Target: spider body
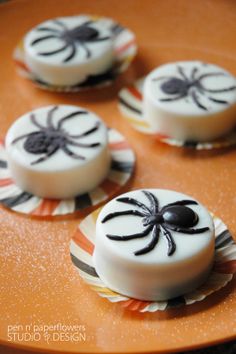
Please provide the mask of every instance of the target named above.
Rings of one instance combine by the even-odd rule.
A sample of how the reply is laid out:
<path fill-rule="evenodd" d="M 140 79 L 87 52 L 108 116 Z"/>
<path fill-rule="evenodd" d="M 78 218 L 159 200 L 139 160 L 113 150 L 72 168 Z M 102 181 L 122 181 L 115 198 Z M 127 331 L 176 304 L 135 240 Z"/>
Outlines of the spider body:
<path fill-rule="evenodd" d="M 191 209 L 190 208 L 185 206 L 180 205 L 178 206 L 170 206 L 163 209 L 158 213 L 149 217 L 149 216 L 145 217 L 143 220 L 143 225 L 146 226 L 151 223 L 153 226 L 157 223 L 164 223 L 169 227 L 174 227 L 177 229 L 181 227 L 185 227 L 187 228 L 192 227 L 196 225 L 198 221 L 198 217 L 196 213 Z"/>
<path fill-rule="evenodd" d="M 93 40 L 99 36 L 99 32 L 95 29 L 84 24 L 85 25 L 78 26 L 71 30 L 68 30 L 62 33 L 60 37 L 62 39 L 63 39 L 69 43 L 75 41 L 79 41 L 83 42 Z"/>
<path fill-rule="evenodd" d="M 98 42 L 105 41 L 111 38 L 110 34 L 101 37 L 99 31 L 92 26 L 96 21 L 86 21 L 80 25 L 73 28 L 69 29 L 65 23 L 58 19 L 52 21 L 56 27 L 52 28 L 48 26 L 38 27 L 36 31 L 46 33 L 46 35 L 41 36 L 31 41 L 31 46 L 36 46 L 40 43 L 47 40 L 52 39 L 57 39 L 62 42 L 62 46 L 55 50 L 42 52 L 38 52 L 38 55 L 43 56 L 51 56 L 65 51 L 69 49 L 70 50 L 69 54 L 63 59 L 63 63 L 71 61 L 75 56 L 80 47 L 84 50 L 86 58 L 91 58 L 91 52 L 87 45 L 93 43 Z"/>
<path fill-rule="evenodd" d="M 49 110 L 47 116 L 47 121 L 46 126 L 44 126 L 36 120 L 34 113 L 32 113 L 30 117 L 31 121 L 39 130 L 26 134 L 20 136 L 13 140 L 12 143 L 13 144 L 23 139 L 25 139 L 23 146 L 26 151 L 32 154 L 40 155 L 45 154 L 39 158 L 31 163 L 31 165 L 37 164 L 46 160 L 55 153 L 59 150 L 61 150 L 67 155 L 75 159 L 79 159 L 83 160 L 86 158 L 82 155 L 79 155 L 71 150 L 70 151 L 70 146 L 78 147 L 83 148 L 93 148 L 98 146 L 101 144 L 99 142 L 88 144 L 81 142 L 76 141 L 76 140 L 84 137 L 91 134 L 96 131 L 99 127 L 99 121 L 90 129 L 82 133 L 77 135 L 73 135 L 69 134 L 63 126 L 65 121 L 69 120 L 76 117 L 88 113 L 85 111 L 75 111 L 61 118 L 57 123 L 58 124 L 53 123 L 53 117 L 55 112 L 58 108 L 58 106 L 55 106 Z"/>
<path fill-rule="evenodd" d="M 210 229 L 208 227 L 196 228 L 192 228 L 198 223 L 199 219 L 197 213 L 188 206 L 191 205 L 197 205 L 198 203 L 193 200 L 181 200 L 166 205 L 161 208 L 159 206 L 159 202 L 157 198 L 151 191 L 142 191 L 145 195 L 149 202 L 149 206 L 133 198 L 125 197 L 117 198 L 118 202 L 134 206 L 139 209 L 121 211 L 108 214 L 103 218 L 102 223 L 104 223 L 114 218 L 126 215 L 141 217 L 144 228 L 142 232 L 129 235 L 118 235 L 108 234 L 106 235 L 109 239 L 117 241 L 127 241 L 129 240 L 147 237 L 151 232 L 151 240 L 145 247 L 134 252 L 135 256 L 139 256 L 147 253 L 154 249 L 159 240 L 160 234 L 164 236 L 167 241 L 168 247 L 168 256 L 171 256 L 176 251 L 176 245 L 171 233 L 172 231 L 187 234 L 200 234 Z"/>
<path fill-rule="evenodd" d="M 177 78 L 173 78 L 169 80 L 163 83 L 162 82 L 161 88 L 164 93 L 171 95 L 178 95 L 183 94 L 187 95 L 189 89 L 191 85 L 187 82 L 183 80 Z"/>
<path fill-rule="evenodd" d="M 191 97 L 195 105 L 202 110 L 206 111 L 210 109 L 201 101 L 201 98 L 206 97 L 210 101 L 214 102 L 218 104 L 224 105 L 228 104 L 228 101 L 224 99 L 220 99 L 218 95 L 219 94 L 236 90 L 236 86 L 234 85 L 227 87 L 220 88 L 214 89 L 207 88 L 205 80 L 210 77 L 215 77 L 224 76 L 228 75 L 224 72 L 219 72 L 199 73 L 199 67 L 193 67 L 188 78 L 182 66 L 177 65 L 177 76 L 170 75 L 162 76 L 153 79 L 153 81 L 161 81 L 160 90 L 168 96 L 158 99 L 163 102 L 168 102 L 175 101 Z M 217 93 L 217 97 L 213 96 Z"/>

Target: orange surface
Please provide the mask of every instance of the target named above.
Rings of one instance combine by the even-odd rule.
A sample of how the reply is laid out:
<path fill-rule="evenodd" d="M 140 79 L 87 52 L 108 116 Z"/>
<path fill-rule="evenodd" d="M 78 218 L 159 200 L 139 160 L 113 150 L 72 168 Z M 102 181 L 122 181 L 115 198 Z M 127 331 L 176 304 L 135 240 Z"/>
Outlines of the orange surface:
<path fill-rule="evenodd" d="M 118 129 L 127 137 L 137 153 L 138 160 L 136 174 L 130 188 L 147 187 L 171 188 L 189 194 L 198 199 L 223 220 L 236 236 L 235 208 L 236 204 L 236 153 L 235 149 L 199 153 L 160 144 L 153 139 L 132 130 L 119 115 L 116 98 L 118 90 L 156 66 L 167 61 L 189 59 L 201 59 L 221 65 L 236 74 L 236 47 L 235 43 L 236 23 L 236 1 L 205 0 L 193 1 L 183 0 L 122 0 L 118 1 L 104 0 L 89 1 L 65 0 L 15 0 L 0 6 L 0 102 L 1 134 L 3 135 L 16 117 L 41 105 L 56 103 L 78 104 L 93 110 L 103 117 L 109 125 Z M 0 256 L 1 260 L 1 299 L 0 338 L 3 343 L 31 347 L 39 349 L 75 352 L 154 352 L 178 350 L 204 345 L 236 337 L 236 281 L 204 301 L 191 306 L 172 310 L 164 313 L 144 314 L 132 313 L 99 297 L 84 284 L 71 263 L 69 253 L 69 241 L 79 220 L 78 216 L 49 220 L 25 217 L 0 208 L 1 226 Z M 17 76 L 11 57 L 14 46 L 26 31 L 39 22 L 55 16 L 73 15 L 82 12 L 93 13 L 112 17 L 133 30 L 137 35 L 140 50 L 137 58 L 131 68 L 111 87 L 87 93 L 73 94 L 57 94 L 41 91 L 33 87 L 31 83 Z M 7 325 L 48 325 L 57 323 L 84 326 L 86 331 L 86 341 L 45 341 L 43 337 L 38 341 L 7 342 Z"/>

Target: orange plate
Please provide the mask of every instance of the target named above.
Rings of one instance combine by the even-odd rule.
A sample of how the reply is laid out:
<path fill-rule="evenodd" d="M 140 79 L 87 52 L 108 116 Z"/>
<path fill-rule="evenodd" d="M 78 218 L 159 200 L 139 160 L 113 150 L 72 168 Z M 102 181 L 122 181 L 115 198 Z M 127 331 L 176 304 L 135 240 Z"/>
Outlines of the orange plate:
<path fill-rule="evenodd" d="M 192 195 L 206 205 L 214 214 L 219 215 L 236 236 L 235 204 L 236 151 L 232 149 L 207 152 L 199 152 L 162 145 L 150 137 L 134 131 L 118 114 L 116 98 L 118 90 L 158 65 L 171 60 L 200 59 L 219 64 L 236 74 L 236 48 L 235 44 L 236 22 L 236 5 L 235 1 L 143 0 L 98 0 L 94 1 L 64 0 L 14 0 L 0 6 L 0 100 L 1 134 L 2 136 L 16 117 L 41 105 L 62 103 L 82 105 L 93 110 L 103 117 L 109 126 L 115 127 L 126 136 L 137 153 L 138 161 L 136 172 L 131 188 L 170 188 Z M 236 282 L 231 282 L 226 288 L 203 301 L 188 307 L 170 310 L 166 313 L 142 314 L 127 311 L 99 297 L 82 281 L 71 263 L 69 252 L 69 241 L 79 221 L 76 216 L 51 220 L 26 217 L 1 208 L 1 228 L 0 259 L 1 295 L 0 340 L 5 344 L 37 349 L 79 353 L 98 352 L 136 352 L 159 352 L 178 351 L 211 344 L 236 337 L 235 313 L 236 309 Z M 90 13 L 112 17 L 136 33 L 140 48 L 139 55 L 130 69 L 111 87 L 80 94 L 60 94 L 41 91 L 15 73 L 12 51 L 24 33 L 36 24 L 48 18 L 70 15 L 78 13 Z M 58 340 L 58 329 L 53 340 L 43 333 L 39 333 L 38 340 L 32 340 L 18 335 L 17 340 L 9 342 L 7 326 L 21 325 L 25 334 L 25 325 L 57 325 L 82 325 L 86 332 L 86 340 L 68 340 L 64 337 Z M 31 335 L 33 330 L 28 327 Z"/>

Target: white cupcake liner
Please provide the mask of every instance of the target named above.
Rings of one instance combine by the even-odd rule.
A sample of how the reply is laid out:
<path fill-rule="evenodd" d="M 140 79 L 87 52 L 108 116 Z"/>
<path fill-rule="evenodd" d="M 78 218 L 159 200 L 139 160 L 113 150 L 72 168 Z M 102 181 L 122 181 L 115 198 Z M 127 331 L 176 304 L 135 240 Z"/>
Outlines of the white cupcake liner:
<path fill-rule="evenodd" d="M 179 297 L 166 301 L 143 301 L 127 297 L 111 290 L 105 285 L 96 272 L 92 257 L 94 249 L 95 235 L 95 228 L 96 222 L 100 209 L 98 209 L 85 218 L 79 225 L 71 241 L 70 246 L 71 259 L 83 280 L 95 291 L 102 297 L 113 303 L 119 303 L 122 307 L 132 311 L 143 312 L 148 312 L 165 311 L 171 308 L 176 307 L 190 305 L 196 302 L 204 300 L 208 296 L 222 288 L 231 281 L 236 270 L 236 245 L 228 229 L 221 219 L 213 216 L 215 228 L 215 258 L 213 268 L 206 282 L 196 290 Z"/>
<path fill-rule="evenodd" d="M 60 92 L 76 92 L 86 90 L 92 88 L 98 88 L 110 85 L 113 83 L 117 76 L 126 70 L 136 55 L 137 51 L 137 45 L 135 36 L 133 32 L 127 28 L 122 27 L 120 24 L 109 18 L 90 16 L 91 20 L 96 20 L 105 21 L 111 28 L 114 34 L 114 42 L 115 60 L 112 68 L 108 71 L 102 74 L 90 76 L 84 82 L 76 84 L 72 86 L 64 86 L 52 85 L 43 81 L 28 68 L 25 61 L 25 56 L 23 43 L 24 37 L 20 42 L 15 49 L 13 54 L 13 58 L 16 64 L 18 73 L 22 76 L 30 80 L 38 87 L 45 90 Z"/>
<path fill-rule="evenodd" d="M 192 148 L 198 150 L 209 150 L 219 148 L 223 148 L 235 145 L 236 143 L 236 129 L 224 136 L 215 140 L 207 142 L 187 141 L 179 140 L 153 132 L 151 127 L 144 117 L 142 112 L 143 90 L 143 86 L 145 78 L 144 76 L 143 78 L 139 79 L 132 85 L 128 87 L 123 88 L 119 93 L 119 108 L 124 118 L 132 125 L 134 129 L 143 133 L 148 134 L 155 136 L 158 140 L 169 145 L 180 147 L 187 147 Z"/>
<path fill-rule="evenodd" d="M 109 174 L 105 180 L 95 189 L 85 194 L 77 196 L 71 199 L 57 200 L 41 198 L 33 195 L 20 189 L 14 182 L 7 164 L 6 152 L 3 141 L 0 141 L 0 203 L 6 207 L 20 213 L 39 216 L 62 215 L 69 214 L 95 206 L 102 202 L 108 200 L 111 196 L 119 191 L 121 187 L 125 185 L 131 177 L 135 164 L 135 156 L 133 151 L 128 144 L 124 137 L 120 133 L 113 129 L 108 129 L 108 137 L 112 160 Z"/>

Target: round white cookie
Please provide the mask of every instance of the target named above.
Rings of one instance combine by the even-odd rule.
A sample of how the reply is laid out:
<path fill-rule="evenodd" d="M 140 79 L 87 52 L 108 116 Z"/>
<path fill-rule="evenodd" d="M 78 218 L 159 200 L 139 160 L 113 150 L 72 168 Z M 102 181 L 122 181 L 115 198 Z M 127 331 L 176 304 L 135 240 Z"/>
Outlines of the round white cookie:
<path fill-rule="evenodd" d="M 142 300 L 150 300 L 150 301 L 171 299 L 189 292 L 195 289 L 205 281 L 211 269 L 214 256 L 214 227 L 212 218 L 208 211 L 197 201 L 186 195 L 169 190 L 153 189 L 133 191 L 122 195 L 106 204 L 101 211 L 97 219 L 94 258 L 95 269 L 107 287 L 124 295 Z"/>
<path fill-rule="evenodd" d="M 218 66 L 197 61 L 184 61 L 163 65 L 154 70 L 146 77 L 144 85 L 143 112 L 145 118 L 150 124 L 154 132 L 176 139 L 186 141 L 206 141 L 215 139 L 229 132 L 236 124 L 236 79 L 228 72 Z"/>
<path fill-rule="evenodd" d="M 57 18 L 43 22 L 28 32 L 24 39 L 25 62 L 30 69 L 38 78 L 47 83 L 54 85 L 73 85 L 78 84 L 86 80 L 89 75 L 96 75 L 104 73 L 112 67 L 114 56 L 113 46 L 114 42 L 110 22 L 103 19 L 91 20 L 91 17 L 86 15 Z"/>
<path fill-rule="evenodd" d="M 110 154 L 108 144 L 108 137 L 107 128 L 98 116 L 91 112 L 78 106 L 62 105 L 56 106 L 46 106 L 25 114 L 15 121 L 8 131 L 6 138 L 6 150 L 9 167 L 13 178 L 16 184 L 23 190 L 44 198 L 52 198 L 59 199 L 70 198 L 90 191 L 101 183 L 107 175 L 110 167 Z"/>

